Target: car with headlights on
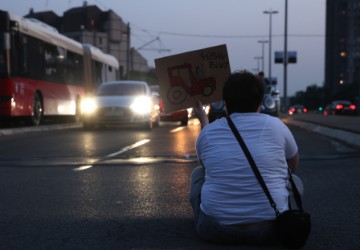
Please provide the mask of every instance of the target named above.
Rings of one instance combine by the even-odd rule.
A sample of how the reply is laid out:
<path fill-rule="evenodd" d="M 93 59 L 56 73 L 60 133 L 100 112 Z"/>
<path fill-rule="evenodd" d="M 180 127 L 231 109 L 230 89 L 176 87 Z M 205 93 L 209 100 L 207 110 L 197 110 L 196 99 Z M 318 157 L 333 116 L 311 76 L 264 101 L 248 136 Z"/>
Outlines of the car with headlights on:
<path fill-rule="evenodd" d="M 150 129 L 154 126 L 159 126 L 159 108 L 156 102 L 154 104 L 154 98 L 147 83 L 143 81 L 133 81 L 123 80 L 121 81 L 114 81 L 102 83 L 97 89 L 94 96 L 83 100 L 81 106 L 83 127 L 86 129 L 98 126 L 117 125 L 139 125 L 146 129 Z"/>

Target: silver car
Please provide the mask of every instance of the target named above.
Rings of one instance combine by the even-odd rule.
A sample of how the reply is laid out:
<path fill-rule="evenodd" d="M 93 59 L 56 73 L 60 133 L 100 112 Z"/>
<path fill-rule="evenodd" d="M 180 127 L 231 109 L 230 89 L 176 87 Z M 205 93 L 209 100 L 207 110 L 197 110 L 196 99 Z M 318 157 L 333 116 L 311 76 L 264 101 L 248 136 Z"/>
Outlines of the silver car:
<path fill-rule="evenodd" d="M 139 125 L 146 129 L 150 129 L 154 126 L 159 126 L 159 109 L 158 104 L 154 102 L 154 98 L 147 83 L 143 81 L 129 81 L 115 81 L 102 83 L 97 90 L 95 96 L 83 100 L 81 105 L 83 126 L 85 128 L 92 128 L 96 126 L 117 125 Z"/>

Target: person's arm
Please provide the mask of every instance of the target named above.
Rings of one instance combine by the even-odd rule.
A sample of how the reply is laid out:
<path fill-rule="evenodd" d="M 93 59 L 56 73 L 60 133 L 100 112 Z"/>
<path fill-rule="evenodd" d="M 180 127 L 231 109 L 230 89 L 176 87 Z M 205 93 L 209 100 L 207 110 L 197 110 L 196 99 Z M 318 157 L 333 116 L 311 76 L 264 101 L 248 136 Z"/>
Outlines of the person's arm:
<path fill-rule="evenodd" d="M 298 151 L 292 158 L 288 159 L 287 160 L 287 164 L 290 169 L 292 173 L 295 172 L 298 166 L 299 160 L 299 156 Z"/>
<path fill-rule="evenodd" d="M 199 120 L 201 125 L 201 129 L 202 129 L 207 125 L 209 124 L 209 120 L 206 114 L 202 104 L 201 101 L 197 101 L 196 105 L 193 108 L 195 114 Z"/>

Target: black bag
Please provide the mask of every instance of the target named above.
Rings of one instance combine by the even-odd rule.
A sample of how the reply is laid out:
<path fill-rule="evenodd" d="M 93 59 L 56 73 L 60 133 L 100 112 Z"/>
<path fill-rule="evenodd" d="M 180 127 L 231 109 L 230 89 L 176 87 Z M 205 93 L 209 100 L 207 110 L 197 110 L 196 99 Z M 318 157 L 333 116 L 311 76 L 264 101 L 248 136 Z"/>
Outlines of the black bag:
<path fill-rule="evenodd" d="M 289 248 L 300 248 L 304 246 L 310 233 L 311 229 L 311 218 L 310 214 L 302 210 L 287 210 L 277 216 L 276 222 L 277 234 L 281 243 L 285 246 Z"/>
<path fill-rule="evenodd" d="M 264 191 L 269 201 L 275 212 L 277 218 L 276 223 L 277 234 L 282 245 L 288 248 L 300 248 L 305 245 L 306 242 L 311 230 L 311 218 L 310 214 L 304 211 L 302 205 L 301 197 L 295 184 L 293 180 L 291 172 L 288 169 L 289 175 L 289 179 L 297 206 L 297 209 L 290 209 L 281 213 L 279 212 L 273 199 L 257 167 L 255 162 L 252 157 L 246 145 L 235 126 L 229 116 L 227 119 L 228 123 L 245 154 L 259 183 Z"/>
<path fill-rule="evenodd" d="M 292 209 L 285 211 L 282 213 L 277 213 L 276 228 L 277 226 L 277 234 L 281 243 L 285 246 L 289 248 L 300 248 L 305 245 L 306 242 L 311 230 L 311 218 L 310 214 L 304 211 L 302 204 L 301 197 L 296 186 L 291 173 L 289 172 L 289 179 L 292 189 L 292 190 L 296 203 L 298 209 Z"/>

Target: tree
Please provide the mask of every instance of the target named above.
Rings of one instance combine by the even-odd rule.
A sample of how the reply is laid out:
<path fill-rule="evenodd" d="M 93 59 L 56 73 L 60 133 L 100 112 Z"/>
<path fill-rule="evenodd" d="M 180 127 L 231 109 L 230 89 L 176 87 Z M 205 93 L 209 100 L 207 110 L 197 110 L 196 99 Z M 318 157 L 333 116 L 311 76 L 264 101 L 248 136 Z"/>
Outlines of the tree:
<path fill-rule="evenodd" d="M 295 96 L 290 98 L 290 103 L 291 105 L 300 104 L 311 110 L 316 110 L 320 107 L 324 106 L 325 104 L 324 96 L 324 91 L 323 87 L 320 87 L 315 84 L 312 84 L 306 88 L 306 91 L 299 91 L 295 93 Z"/>

